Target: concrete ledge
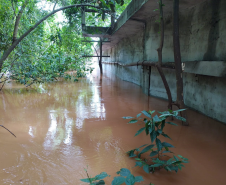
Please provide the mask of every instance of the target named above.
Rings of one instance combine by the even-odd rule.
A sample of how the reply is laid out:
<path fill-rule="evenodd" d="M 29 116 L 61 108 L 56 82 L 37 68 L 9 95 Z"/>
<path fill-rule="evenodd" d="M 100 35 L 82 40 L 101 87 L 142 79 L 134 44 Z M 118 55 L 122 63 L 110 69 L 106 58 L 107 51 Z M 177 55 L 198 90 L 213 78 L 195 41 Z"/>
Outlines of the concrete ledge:
<path fill-rule="evenodd" d="M 88 26 L 84 26 L 82 29 L 83 36 L 86 37 L 102 37 L 106 35 L 109 35 L 110 31 L 111 33 L 111 28 L 109 27 L 98 27 Z"/>
<path fill-rule="evenodd" d="M 150 1 L 148 0 L 133 0 L 127 7 L 118 19 L 117 22 L 116 22 L 113 30 L 112 33 L 113 34 L 126 23 L 126 21 L 134 15 L 147 1 Z"/>
<path fill-rule="evenodd" d="M 226 77 L 226 61 L 196 61 L 192 62 L 185 62 L 185 65 L 184 72 L 189 73 L 204 75 L 210 76 L 221 77 Z"/>

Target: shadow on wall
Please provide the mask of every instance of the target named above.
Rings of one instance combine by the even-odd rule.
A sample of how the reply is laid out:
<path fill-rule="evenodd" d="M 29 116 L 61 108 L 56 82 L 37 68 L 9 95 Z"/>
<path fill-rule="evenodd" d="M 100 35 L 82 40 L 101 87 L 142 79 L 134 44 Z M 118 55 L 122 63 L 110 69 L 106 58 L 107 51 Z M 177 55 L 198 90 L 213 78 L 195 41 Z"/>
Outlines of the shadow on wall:
<path fill-rule="evenodd" d="M 210 23 L 211 25 L 210 32 L 209 30 L 208 47 L 206 53 L 204 55 L 203 60 L 205 61 L 218 60 L 218 57 L 216 57 L 216 51 L 217 41 L 219 37 L 219 19 L 220 21 L 219 14 L 220 0 L 214 0 L 216 1 L 211 1 L 212 13 L 212 18 Z"/>

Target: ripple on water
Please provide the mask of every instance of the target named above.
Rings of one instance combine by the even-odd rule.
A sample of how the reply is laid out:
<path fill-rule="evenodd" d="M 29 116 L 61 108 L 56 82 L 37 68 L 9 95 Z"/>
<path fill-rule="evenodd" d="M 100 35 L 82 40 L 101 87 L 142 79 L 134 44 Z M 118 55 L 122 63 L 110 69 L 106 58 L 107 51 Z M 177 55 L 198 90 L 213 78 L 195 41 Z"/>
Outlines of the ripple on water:
<path fill-rule="evenodd" d="M 26 90 L 21 86 L 13 83 L 6 87 L 0 95 L 1 100 L 0 105 L 1 113 L 0 124 L 4 124 L 8 128 L 16 134 L 17 138 L 12 137 L 6 130 L 0 128 L 0 184 L 29 184 L 33 185 L 54 184 L 83 184 L 79 179 L 86 177 L 86 173 L 83 169 L 88 167 L 89 174 L 93 176 L 103 171 L 105 171 L 113 176 L 122 167 L 128 168 L 136 175 L 142 175 L 146 181 L 145 183 L 154 182 L 155 185 L 178 185 L 203 184 L 208 185 L 216 183 L 221 184 L 225 183 L 224 167 L 226 151 L 222 146 L 226 143 L 225 126 L 211 119 L 192 111 L 189 112 L 191 125 L 190 127 L 181 127 L 180 122 L 178 127 L 167 127 L 166 131 L 173 139 L 173 143 L 176 147 L 174 151 L 190 159 L 191 161 L 182 172 L 178 172 L 178 175 L 161 171 L 151 175 L 146 174 L 139 168 L 133 168 L 134 164 L 134 160 L 130 159 L 126 156 L 126 151 L 150 143 L 149 138 L 143 135 L 134 138 L 134 135 L 140 127 L 136 125 L 127 125 L 125 120 L 120 117 L 135 115 L 144 109 L 148 109 L 153 110 L 157 107 L 159 111 L 165 111 L 167 102 L 153 98 L 148 99 L 142 92 L 140 88 L 130 83 L 119 81 L 121 80 L 114 81 L 104 78 L 100 81 L 96 78 L 90 81 L 86 79 L 82 79 L 77 83 L 67 82 L 52 83 L 34 87 L 32 90 Z M 111 178 L 107 180 L 107 184 L 110 184 Z"/>

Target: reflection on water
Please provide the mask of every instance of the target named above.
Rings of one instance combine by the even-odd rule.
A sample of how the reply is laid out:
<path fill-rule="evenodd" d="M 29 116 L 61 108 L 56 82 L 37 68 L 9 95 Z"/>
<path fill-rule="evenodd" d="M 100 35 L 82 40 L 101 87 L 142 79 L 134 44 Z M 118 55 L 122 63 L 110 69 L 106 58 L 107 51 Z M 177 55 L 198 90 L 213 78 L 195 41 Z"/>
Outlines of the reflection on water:
<path fill-rule="evenodd" d="M 105 120 L 105 114 L 106 116 L 104 105 L 101 101 L 99 87 L 95 85 L 92 85 L 85 89 L 79 89 L 75 96 L 73 95 L 70 99 L 65 93 L 65 96 L 61 96 L 57 93 L 51 93 L 55 95 L 54 96 L 55 102 L 60 102 L 67 106 L 64 107 L 62 106 L 56 109 L 49 110 L 49 128 L 44 141 L 43 145 L 45 149 L 49 148 L 54 149 L 62 143 L 62 142 L 67 145 L 72 145 L 72 139 L 74 126 L 79 130 L 83 129 L 84 120 L 89 119 L 96 118 L 100 120 Z M 71 106 L 67 107 L 70 102 Z"/>
<path fill-rule="evenodd" d="M 4 125 L 11 129 L 17 136 L 16 140 L 11 138 L 4 130 L 0 129 L 0 138 L 1 150 L 0 157 L 8 160 L 1 161 L 0 184 L 42 184 L 46 182 L 58 184 L 65 184 L 79 182 L 79 179 L 84 177 L 83 168 L 89 164 L 89 158 L 84 153 L 86 147 L 80 148 L 88 142 L 95 140 L 94 132 L 90 129 L 90 139 L 88 132 L 83 128 L 86 121 L 94 119 L 101 121 L 105 120 L 106 116 L 105 108 L 104 104 L 101 100 L 99 83 L 95 84 L 93 78 L 88 79 L 83 79 L 80 83 L 64 82 L 38 85 L 31 89 L 27 89 L 17 84 L 9 83 L 1 94 L 1 100 L 0 110 L 5 114 L 1 116 L 1 124 L 5 123 Z M 102 143 L 106 143 L 106 136 L 98 138 L 99 148 Z M 69 174 L 76 172 L 75 178 L 68 178 Z M 100 155 L 92 155 L 92 158 L 99 160 Z M 55 178 L 62 172 L 64 177 Z M 111 126 L 106 129 L 111 132 Z M 15 147 L 11 148 L 12 144 Z M 34 169 L 36 173 L 32 172 Z"/>
<path fill-rule="evenodd" d="M 135 162 L 128 158 L 125 152 L 141 145 L 149 143 L 149 138 L 143 135 L 136 137 L 133 136 L 140 127 L 136 125 L 127 125 L 125 120 L 120 117 L 127 116 L 132 116 L 148 107 L 152 110 L 164 111 L 167 104 L 167 102 L 153 98 L 147 98 L 136 85 L 118 80 L 111 80 L 104 77 L 100 80 L 98 77 L 92 76 L 90 78 L 82 79 L 78 82 L 62 82 L 38 85 L 31 89 L 27 89 L 22 86 L 11 83 L 0 93 L 0 109 L 1 113 L 0 122 L 16 134 L 17 138 L 12 137 L 6 130 L 0 128 L 0 184 L 28 184 L 35 185 L 52 184 L 56 185 L 61 184 L 84 184 L 78 180 L 87 176 L 83 169 L 88 166 L 89 174 L 93 176 L 103 171 L 108 172 L 112 177 L 106 181 L 110 184 L 111 179 L 119 169 L 123 167 L 128 168 L 136 175 L 142 175 L 146 181 L 142 184 L 148 184 L 152 182 L 156 185 L 180 185 L 203 184 L 207 185 L 214 184 L 224 184 L 225 180 L 224 173 L 224 167 L 226 151 L 223 147 L 226 141 L 225 126 L 211 119 L 192 111 L 189 111 L 191 127 L 185 127 L 179 126 L 175 128 L 167 127 L 166 130 L 173 139 L 173 143 L 176 147 L 174 151 L 190 159 L 190 162 L 183 171 L 178 174 L 171 174 L 161 171 L 151 175 L 145 174 L 139 167 L 133 168 Z"/>

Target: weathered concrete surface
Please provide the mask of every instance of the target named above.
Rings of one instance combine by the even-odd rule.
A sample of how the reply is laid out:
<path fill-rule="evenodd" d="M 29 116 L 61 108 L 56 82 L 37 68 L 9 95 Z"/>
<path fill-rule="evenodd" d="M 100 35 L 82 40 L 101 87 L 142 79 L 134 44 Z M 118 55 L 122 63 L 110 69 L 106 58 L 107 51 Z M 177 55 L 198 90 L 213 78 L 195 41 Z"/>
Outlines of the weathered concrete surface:
<path fill-rule="evenodd" d="M 184 83 L 184 96 L 186 105 L 213 118 L 226 123 L 226 109 L 225 105 L 226 99 L 225 95 L 226 89 L 225 67 L 226 55 L 226 44 L 225 40 L 226 36 L 226 0 L 207 0 L 181 11 L 180 16 L 180 33 L 182 61 L 185 62 Z M 117 43 L 105 47 L 105 54 L 112 57 L 104 60 L 110 62 L 119 62 L 125 64 L 144 60 L 157 62 L 157 50 L 159 43 L 159 26 L 157 22 L 158 17 L 156 16 L 146 20 L 146 26 L 140 21 L 140 31 L 135 34 L 131 35 L 126 31 L 122 37 L 123 28 L 125 31 L 124 24 L 112 37 L 118 37 L 117 34 L 121 34 Z M 122 67 L 115 65 L 104 64 L 103 67 L 105 75 L 110 75 L 114 74 L 124 80 L 132 82 L 142 87 L 143 91 L 149 95 L 167 99 L 165 89 L 159 74 L 155 67 L 148 68 L 144 67 Z M 163 62 L 174 62 L 173 49 L 173 41 L 172 34 L 173 30 L 172 21 L 172 13 L 165 13 L 165 42 L 163 50 Z M 174 69 L 164 69 L 165 75 L 169 84 L 173 99 L 176 100 L 176 81 Z M 142 14 L 149 1 L 140 8 L 142 9 L 138 11 L 132 16 Z M 189 62 L 189 61 L 203 61 L 199 62 Z M 172 3 L 172 1 L 167 1 L 167 3 Z M 166 4 L 166 9 L 169 11 Z M 194 1 L 189 2 L 194 3 Z"/>
<path fill-rule="evenodd" d="M 208 0 L 194 7 L 188 9 L 180 13 L 180 29 L 181 53 L 183 62 L 190 61 L 226 61 L 226 51 L 225 53 L 226 45 L 225 39 L 226 37 L 226 10 L 226 1 L 222 0 L 214 1 L 216 0 Z M 146 59 L 148 60 L 157 61 L 157 52 L 153 52 L 158 48 L 159 36 L 159 26 L 156 20 L 158 20 L 158 17 L 152 17 L 147 23 L 145 40 L 146 48 Z M 172 21 L 172 14 L 167 14 L 165 17 L 165 42 L 163 52 L 164 61 L 174 62 L 173 50 L 172 33 L 173 28 Z"/>
<path fill-rule="evenodd" d="M 201 75 L 197 75 L 186 73 L 184 75 L 184 92 L 185 104 L 190 107 L 203 113 L 208 116 L 226 123 L 226 118 L 225 120 L 226 114 L 226 103 L 225 105 L 226 99 L 225 95 L 226 89 L 226 80 L 225 78 L 213 77 Z"/>
<path fill-rule="evenodd" d="M 106 43 L 103 45 L 104 49 L 108 49 L 110 48 L 119 42 L 122 38 L 126 37 L 131 36 L 143 30 L 143 26 L 145 21 L 150 18 L 158 15 L 158 11 L 153 11 L 159 8 L 158 1 L 156 0 L 133 0 L 127 7 L 118 19 L 112 31 L 110 27 L 107 29 L 101 27 L 99 28 L 95 27 L 85 28 L 83 31 L 83 36 L 92 37 L 102 37 L 107 38 L 112 42 L 110 43 Z M 204 0 L 180 0 L 180 8 L 182 11 L 187 8 L 194 6 L 199 3 L 206 1 Z M 172 13 L 172 4 L 173 0 L 163 0 L 164 5 L 165 3 L 164 9 L 165 14 Z M 87 32 L 87 29 L 92 30 L 96 28 L 97 32 L 93 31 L 91 35 L 90 32 Z M 101 31 L 102 29 L 102 33 L 98 33 Z"/>
<path fill-rule="evenodd" d="M 193 62 L 187 62 L 185 65 L 185 67 L 184 72 L 189 73 L 205 75 L 220 77 L 226 77 L 226 62 L 224 61 L 195 61 Z"/>

